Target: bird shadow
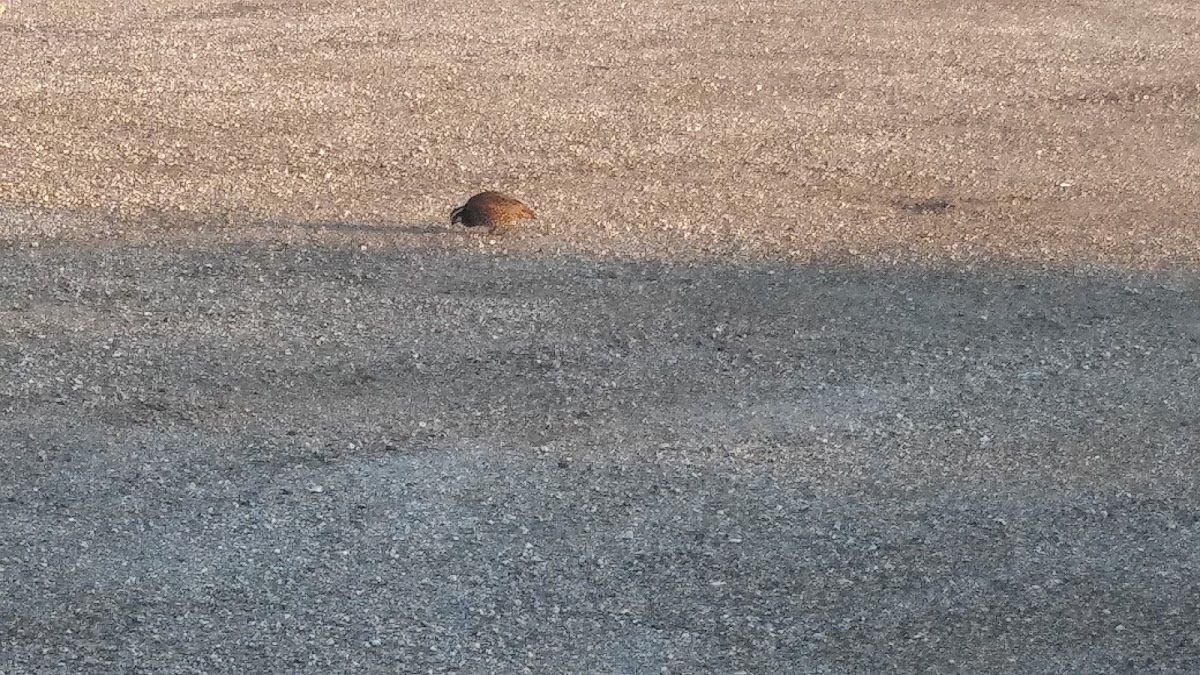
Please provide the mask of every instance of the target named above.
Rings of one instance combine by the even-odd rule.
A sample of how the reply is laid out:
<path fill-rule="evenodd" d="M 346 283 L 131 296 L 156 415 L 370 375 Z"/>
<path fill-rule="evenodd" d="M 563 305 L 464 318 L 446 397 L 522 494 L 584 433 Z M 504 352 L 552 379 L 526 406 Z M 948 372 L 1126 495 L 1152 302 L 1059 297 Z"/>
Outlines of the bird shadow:
<path fill-rule="evenodd" d="M 382 225 L 348 221 L 329 221 L 307 222 L 283 221 L 265 221 L 258 223 L 258 226 L 273 229 L 293 230 L 298 229 L 316 232 L 329 232 L 363 234 L 394 234 L 423 235 L 446 234 L 454 232 L 452 227 L 428 223 L 389 225 Z"/>
<path fill-rule="evenodd" d="M 315 234 L 326 233 L 390 235 L 441 235 L 453 233 L 459 229 L 446 224 L 430 222 L 416 222 L 389 224 L 346 219 L 324 220 L 295 220 L 276 217 L 264 217 L 252 213 L 248 210 L 235 208 L 225 211 L 189 213 L 184 211 L 146 208 L 138 214 L 137 220 L 147 226 L 186 230 L 225 229 L 289 231 L 293 232 L 304 231 Z"/>

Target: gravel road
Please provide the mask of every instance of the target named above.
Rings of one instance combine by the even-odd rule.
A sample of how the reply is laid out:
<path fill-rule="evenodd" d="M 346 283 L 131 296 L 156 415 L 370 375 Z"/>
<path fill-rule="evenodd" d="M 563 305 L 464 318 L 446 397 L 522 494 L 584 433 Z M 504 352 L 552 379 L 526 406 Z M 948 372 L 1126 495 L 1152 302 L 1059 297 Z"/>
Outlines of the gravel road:
<path fill-rule="evenodd" d="M 0 674 L 365 673 L 561 674 L 1200 673 L 1200 226 L 1200 5 L 1190 1 L 751 0 L 746 2 L 505 0 L 0 0 Z M 450 207 L 482 188 L 511 192 L 539 212 L 535 224 L 498 241 L 448 228 Z"/>
<path fill-rule="evenodd" d="M 515 252 L 645 257 L 781 258 L 806 262 L 905 255 L 960 259 L 984 256 L 1027 263 L 1200 264 L 1200 161 L 1200 5 L 1190 0 L 1090 0 L 1079 2 L 904 0 L 754 0 L 742 2 L 511 0 L 496 4 L 469 0 L 11 0 L 0 26 L 0 204 L 52 211 L 54 227 L 40 219 L 34 233 L 101 241 L 159 239 L 206 226 L 257 239 L 289 227 L 387 246 L 443 246 L 449 209 L 473 192 L 495 188 L 528 202 L 541 217 L 536 227 L 505 245 Z M 921 212 L 930 201 L 947 203 L 937 214 Z"/>
<path fill-rule="evenodd" d="M 480 254 L 251 245 L 211 247 L 7 247 L 0 260 L 3 319 L 0 441 L 7 448 L 0 505 L 4 673 L 279 672 L 647 673 L 652 672 L 1193 672 L 1200 667 L 1200 514 L 1195 485 L 1200 398 L 1200 283 L 1190 276 L 975 267 L 745 266 L 621 262 Z"/>

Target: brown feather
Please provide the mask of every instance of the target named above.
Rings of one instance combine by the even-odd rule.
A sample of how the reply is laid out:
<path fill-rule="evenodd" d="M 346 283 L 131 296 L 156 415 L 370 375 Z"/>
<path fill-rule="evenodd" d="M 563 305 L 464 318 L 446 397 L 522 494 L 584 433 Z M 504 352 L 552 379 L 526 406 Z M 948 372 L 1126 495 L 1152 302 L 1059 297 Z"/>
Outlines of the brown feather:
<path fill-rule="evenodd" d="M 496 192 L 486 191 L 472 196 L 463 206 L 451 213 L 451 222 L 459 222 L 468 227 L 489 227 L 489 234 L 500 234 L 507 231 L 522 220 L 535 218 L 534 212 L 521 202 Z"/>

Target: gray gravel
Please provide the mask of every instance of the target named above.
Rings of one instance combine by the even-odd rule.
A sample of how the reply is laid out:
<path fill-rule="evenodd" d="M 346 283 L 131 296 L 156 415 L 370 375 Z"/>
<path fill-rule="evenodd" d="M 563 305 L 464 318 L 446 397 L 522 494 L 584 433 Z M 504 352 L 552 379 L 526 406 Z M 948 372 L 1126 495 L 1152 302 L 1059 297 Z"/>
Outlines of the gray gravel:
<path fill-rule="evenodd" d="M 936 264 L 726 266 L 283 245 L 32 246 L 9 241 L 0 251 L 0 673 L 774 673 L 1193 673 L 1200 670 L 1200 506 L 1195 485 L 1200 401 L 1200 281 L 1194 274 Z"/>
<path fill-rule="evenodd" d="M 1200 164 L 1200 5 L 1176 0 L 1053 2 L 552 0 L 380 2 L 372 0 L 0 0 L 0 249 L 0 675 L 127 673 L 1176 673 L 1200 673 L 1200 499 L 1196 487 L 1200 418 Z M 531 204 L 539 220 L 498 243 L 446 229 L 450 207 L 480 189 L 501 189 Z"/>

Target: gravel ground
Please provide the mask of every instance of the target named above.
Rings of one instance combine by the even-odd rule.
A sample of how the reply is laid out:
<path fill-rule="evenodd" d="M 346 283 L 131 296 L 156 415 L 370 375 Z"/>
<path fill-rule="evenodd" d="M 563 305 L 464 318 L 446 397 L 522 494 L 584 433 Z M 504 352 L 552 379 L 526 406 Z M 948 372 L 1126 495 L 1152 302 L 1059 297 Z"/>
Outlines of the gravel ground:
<path fill-rule="evenodd" d="M 286 228 L 388 245 L 445 247 L 447 214 L 456 202 L 480 189 L 501 189 L 529 202 L 542 217 L 535 228 L 506 246 L 517 251 L 659 257 L 680 254 L 824 261 L 832 256 L 987 257 L 1067 264 L 1098 261 L 1131 265 L 1200 262 L 1200 5 L 1190 1 L 987 2 L 794 0 L 741 2 L 509 0 L 502 4 L 453 0 L 329 2 L 325 0 L 11 0 L 0 20 L 0 203 L 78 214 L 48 233 L 59 236 L 136 239 L 203 230 L 234 238 L 273 237 Z M 941 213 L 921 213 L 921 202 L 945 201 Z"/>
<path fill-rule="evenodd" d="M 406 2 L 8 0 L 0 27 L 0 675 L 35 673 L 1200 673 L 1200 273 L 1200 162 L 1200 11 L 1193 2 L 666 2 Z M 483 188 L 503 189 L 531 203 L 540 219 L 523 232 L 497 241 L 447 228 L 450 206 Z"/>
<path fill-rule="evenodd" d="M 0 442 L 7 448 L 0 507 L 4 672 L 581 672 L 1194 672 L 1200 668 L 1200 510 L 1196 490 L 1200 385 L 1200 280 L 1179 275 L 990 268 L 676 264 L 253 244 L 184 252 L 173 246 L 9 247 L 0 259 L 3 316 Z"/>

